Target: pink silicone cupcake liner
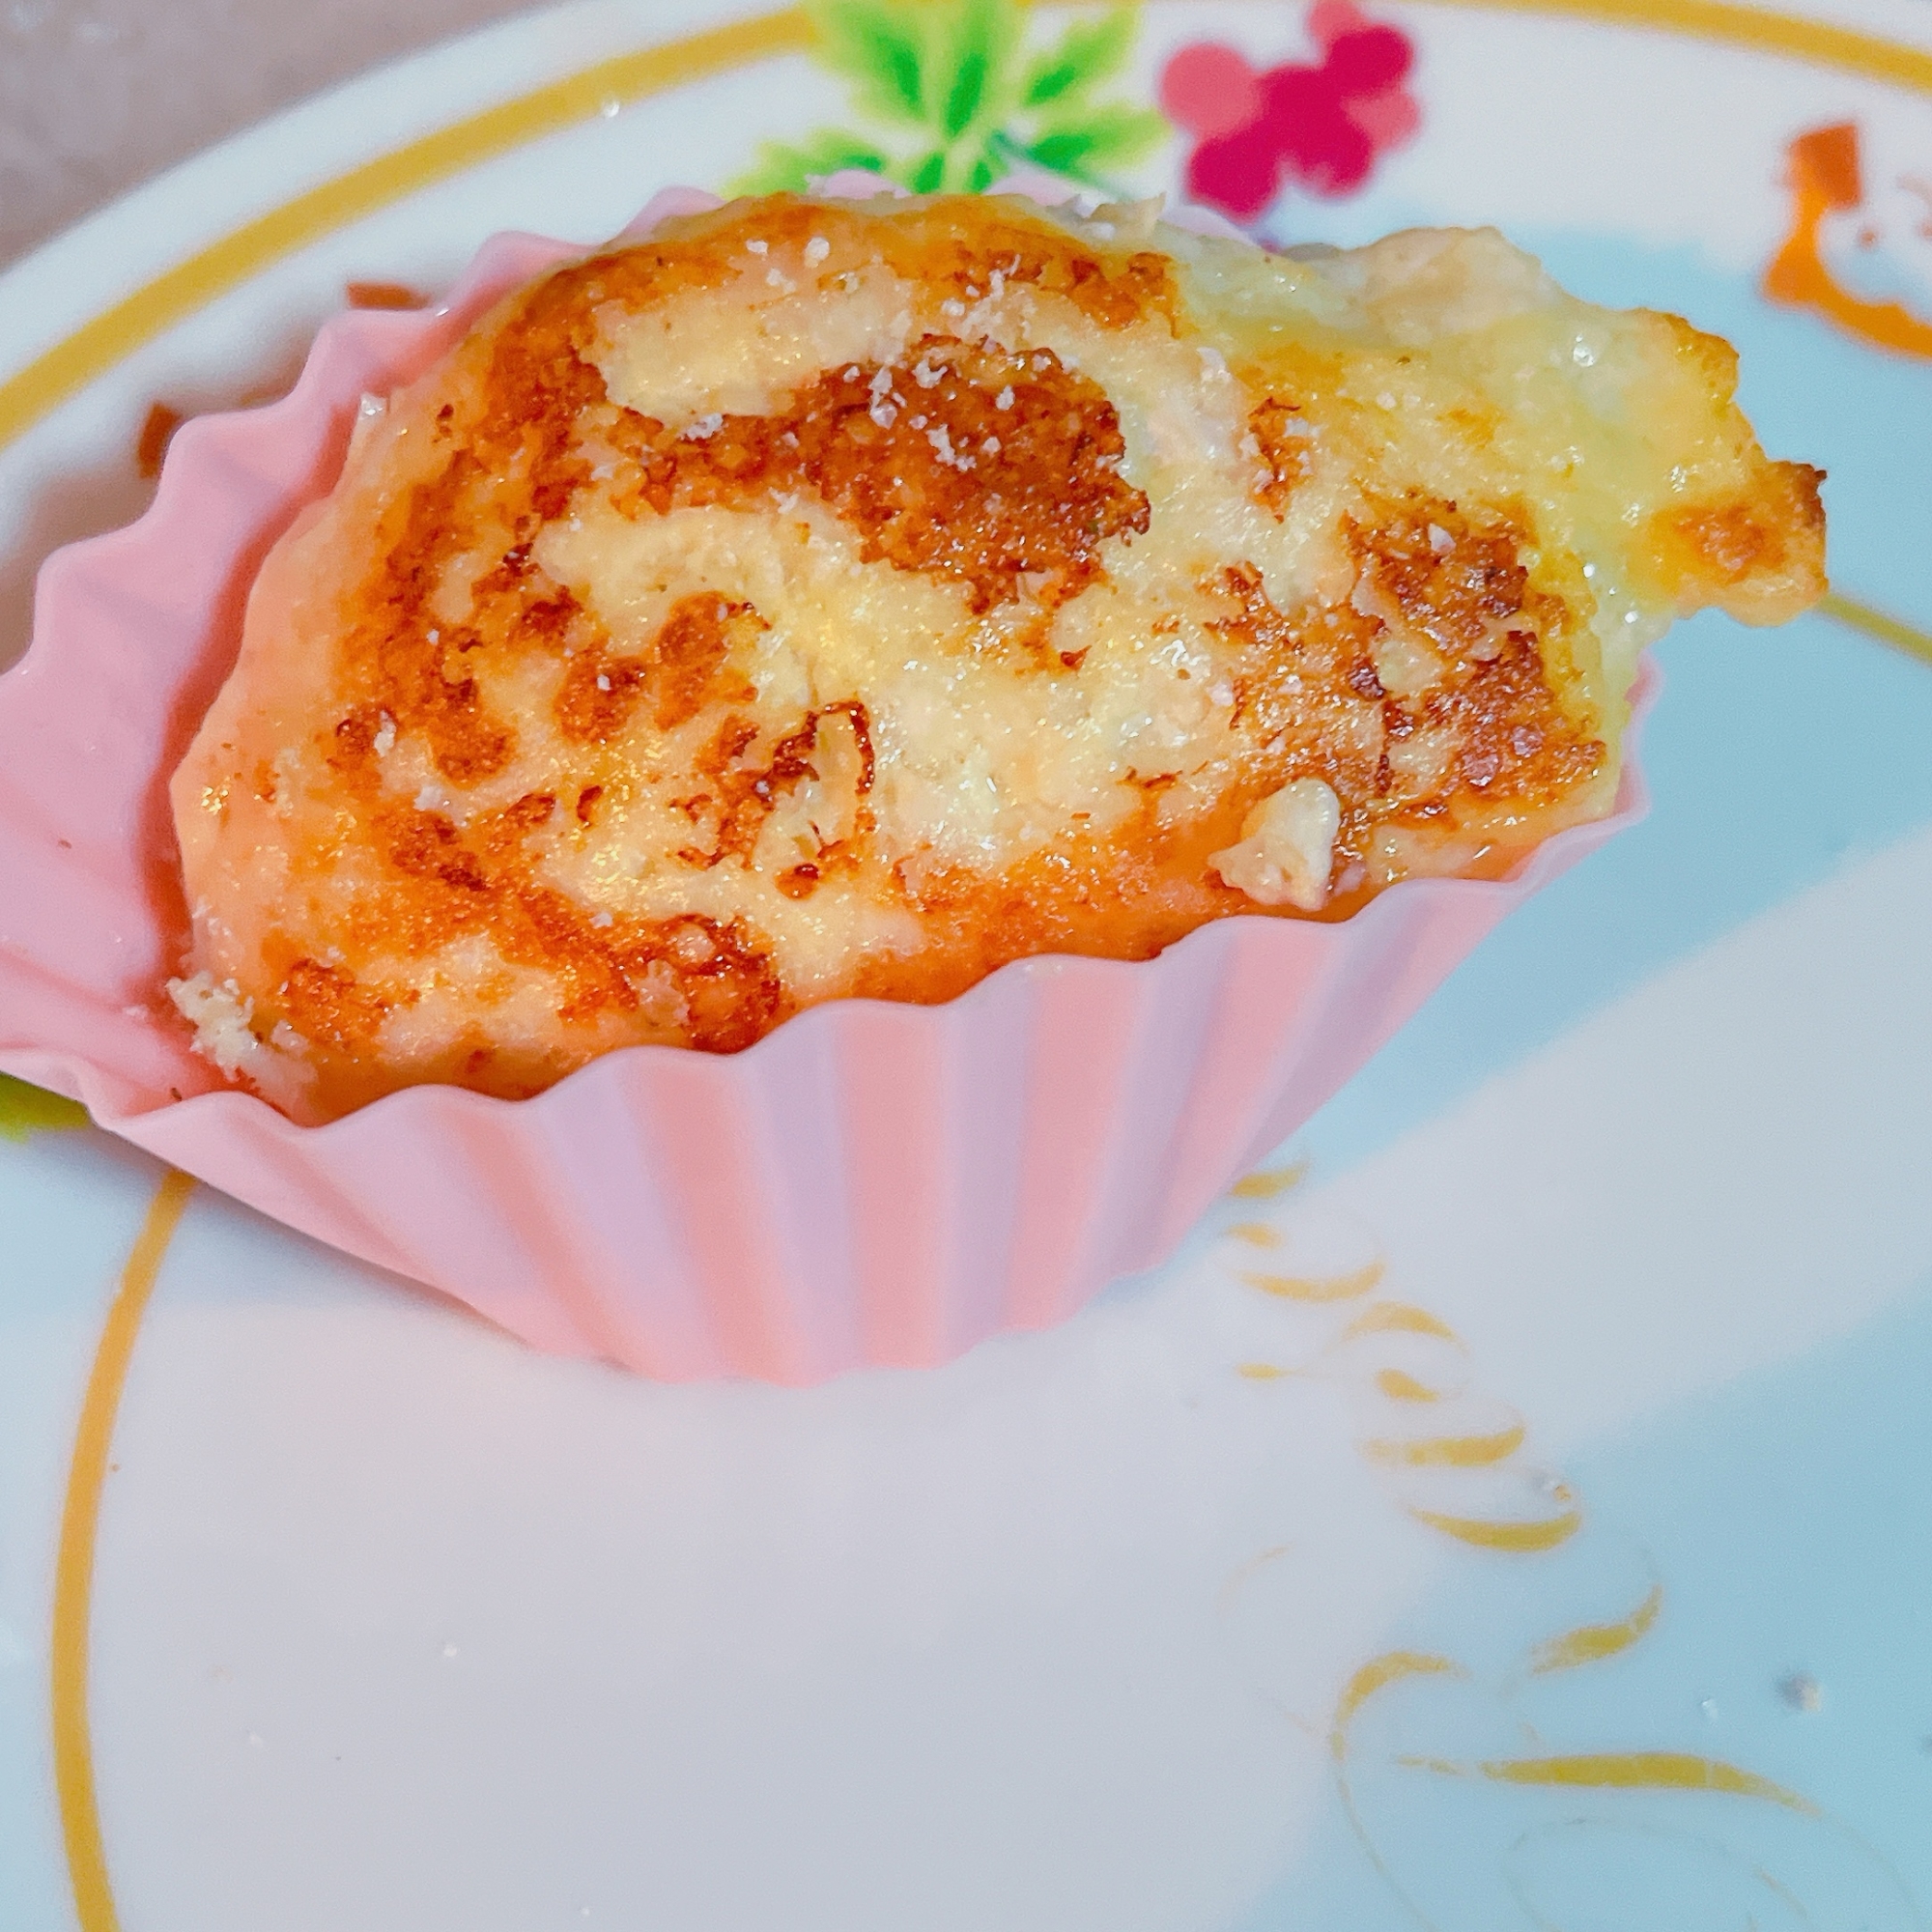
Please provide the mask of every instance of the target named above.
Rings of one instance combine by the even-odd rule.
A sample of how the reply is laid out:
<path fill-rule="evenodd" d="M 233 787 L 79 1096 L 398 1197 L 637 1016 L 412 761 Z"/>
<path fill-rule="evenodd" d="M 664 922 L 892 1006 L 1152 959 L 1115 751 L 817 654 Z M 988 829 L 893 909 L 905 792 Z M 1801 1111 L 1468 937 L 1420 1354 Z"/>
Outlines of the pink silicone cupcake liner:
<path fill-rule="evenodd" d="M 186 934 L 165 784 L 233 659 L 248 583 L 272 539 L 334 479 L 360 399 L 413 379 L 498 295 L 580 250 L 528 235 L 492 239 L 446 301 L 431 312 L 344 314 L 323 327 L 296 389 L 270 408 L 191 420 L 176 436 L 153 508 L 131 527 L 57 553 L 40 575 L 33 647 L 0 689 L 0 1068 L 83 1100 L 99 1123 L 242 1201 L 335 1247 L 445 1292 L 542 1350 L 608 1358 L 658 1378 L 738 1376 L 807 1384 L 862 1365 L 936 1365 L 1000 1331 L 1061 1321 L 1110 1281 L 1159 1263 L 1232 1179 L 1298 1125 L 1372 1055 L 1502 916 L 1642 810 L 1641 783 L 1628 759 L 1615 816 L 1557 835 L 1507 881 L 1406 881 L 1337 924 L 1252 915 L 1209 923 L 1146 964 L 1054 956 L 1013 963 L 944 1008 L 846 1001 L 810 1009 L 734 1058 L 650 1046 L 610 1053 L 532 1100 L 511 1103 L 450 1088 L 409 1089 L 325 1126 L 301 1127 L 217 1078 L 159 993 L 182 961 Z M 715 199 L 671 189 L 627 234 Z"/>

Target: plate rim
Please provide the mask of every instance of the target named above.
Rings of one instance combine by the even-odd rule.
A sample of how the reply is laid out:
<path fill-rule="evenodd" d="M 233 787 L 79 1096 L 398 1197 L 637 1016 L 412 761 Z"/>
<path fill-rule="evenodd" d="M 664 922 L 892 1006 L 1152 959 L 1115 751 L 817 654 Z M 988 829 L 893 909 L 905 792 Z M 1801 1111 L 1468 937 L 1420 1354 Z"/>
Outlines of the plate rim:
<path fill-rule="evenodd" d="M 0 377 L 0 456 L 145 345 L 294 252 L 440 181 L 597 117 L 611 98 L 629 106 L 683 86 L 812 48 L 808 8 L 798 4 L 748 14 L 726 0 L 725 18 L 634 44 L 558 74 L 372 154 L 220 232 Z M 88 1690 L 96 1530 L 122 1389 L 177 1227 L 199 1183 L 170 1168 L 156 1179 L 87 1354 L 85 1387 L 66 1459 L 52 1600 L 48 1715 L 64 1860 L 80 1932 L 119 1932 L 93 1766 Z M 332 124 L 383 91 L 408 85 L 462 48 L 505 65 L 576 27 L 647 25 L 653 10 L 622 0 L 584 0 L 475 30 L 363 72 L 270 116 L 178 163 L 53 237 L 0 273 L 0 301 L 19 301 L 198 181 L 231 176 L 282 150 L 292 123 Z M 1932 50 L 1861 27 L 1734 0 L 1404 0 L 1434 12 L 1507 15 L 1650 32 L 1784 59 L 1893 86 L 1932 101 Z M 1825 613 L 1907 650 L 1932 657 L 1932 639 L 1834 592 Z"/>
<path fill-rule="evenodd" d="M 431 185 L 607 112 L 698 80 L 794 53 L 809 53 L 816 41 L 809 6 L 789 6 L 725 19 L 611 54 L 376 153 L 241 221 L 100 309 L 0 379 L 0 454 L 136 351 L 282 258 Z M 484 60 L 604 17 L 618 25 L 634 10 L 611 0 L 589 0 L 483 28 L 381 67 L 280 111 L 181 163 L 45 242 L 0 275 L 0 304 L 31 310 L 35 287 L 201 175 L 227 175 L 273 151 L 294 120 L 333 121 L 354 102 L 399 88 L 466 48 Z M 1875 80 L 1932 100 L 1932 50 L 1869 29 L 1740 0 L 1409 0 L 1431 9 L 1565 20 L 1711 43 Z"/>

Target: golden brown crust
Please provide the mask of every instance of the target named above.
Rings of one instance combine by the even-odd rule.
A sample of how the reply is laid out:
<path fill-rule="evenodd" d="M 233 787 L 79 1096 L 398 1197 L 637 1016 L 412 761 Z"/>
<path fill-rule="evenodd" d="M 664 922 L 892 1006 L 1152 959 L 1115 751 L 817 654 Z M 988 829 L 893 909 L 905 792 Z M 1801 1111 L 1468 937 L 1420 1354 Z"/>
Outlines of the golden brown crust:
<path fill-rule="evenodd" d="M 1278 521 L 1283 518 L 1295 487 L 1310 474 L 1311 455 L 1307 425 L 1300 403 L 1269 394 L 1256 404 L 1247 416 L 1248 429 L 1255 440 L 1264 472 L 1256 485 L 1256 496 Z"/>
<path fill-rule="evenodd" d="M 863 558 L 966 583 L 976 613 L 1018 599 L 1022 578 L 1034 602 L 1052 610 L 1096 579 L 1101 547 L 1112 538 L 1148 529 L 1148 499 L 1118 475 L 1124 449 L 1117 413 L 1097 384 L 1065 368 L 1050 349 L 1014 355 L 930 333 L 914 344 L 904 371 L 865 360 L 825 372 L 779 413 L 724 416 L 701 440 L 674 433 L 659 422 L 625 412 L 605 432 L 632 466 L 614 482 L 614 499 L 635 514 L 666 514 L 675 506 L 755 506 L 771 495 L 808 490 L 860 532 Z"/>
<path fill-rule="evenodd" d="M 292 780 L 281 753 L 205 747 L 206 773 L 176 784 L 220 834 L 246 790 L 252 838 L 284 841 L 246 983 L 258 1035 L 292 1029 L 316 1078 L 311 1105 L 334 1114 L 407 1076 L 518 1097 L 628 1039 L 734 1052 L 828 991 L 940 1001 L 1009 960 L 1050 950 L 1144 959 L 1205 921 L 1264 906 L 1340 918 L 1406 869 L 1499 870 L 1541 836 L 1608 803 L 1622 692 L 1603 681 L 1598 602 L 1557 513 L 1512 486 L 1513 423 L 1475 375 L 1441 377 L 1423 442 L 1391 385 L 1416 381 L 1415 355 L 1354 353 L 1317 332 L 1258 356 L 1210 338 L 1168 257 L 995 204 L 942 200 L 887 213 L 778 198 L 561 269 L 506 301 L 412 400 L 385 469 L 355 470 L 355 542 L 336 545 L 314 620 L 331 660 Z M 1673 324 L 1671 380 L 1718 424 L 1709 490 L 1657 507 L 1630 566 L 1667 602 L 1780 613 L 1813 594 L 1823 536 L 1814 470 L 1764 462 L 1727 398 L 1735 368 L 1724 346 Z M 610 373 L 613 333 L 696 300 L 729 315 L 817 273 L 825 301 L 883 276 L 920 315 L 894 348 L 808 364 L 758 408 L 639 408 Z M 1293 785 L 1326 788 L 1336 826 L 1301 896 L 1256 899 L 1235 862 L 1272 799 Z M 825 646 L 826 607 L 807 594 L 829 554 L 854 594 L 925 614 L 902 640 L 886 621 L 867 661 Z M 557 560 L 588 520 L 612 554 L 654 557 L 619 594 Z M 980 810 L 988 786 L 1022 826 L 969 838 L 948 816 Z M 1062 770 L 1049 714 L 1081 735 L 1089 767 Z M 1011 746 L 983 781 L 963 778 L 982 732 Z M 863 916 L 867 938 L 826 968 L 827 938 Z M 399 1026 L 420 1024 L 402 1076 L 385 1062 Z M 1121 758 L 1109 730 L 1144 733 Z"/>
<path fill-rule="evenodd" d="M 530 544 L 589 479 L 585 430 L 629 459 L 611 494 L 634 515 L 664 514 L 674 505 L 760 504 L 772 491 L 810 489 L 863 534 L 863 555 L 965 582 L 975 611 L 1014 600 L 1023 578 L 1033 602 L 1049 611 L 1094 581 L 1102 543 L 1147 527 L 1148 499 L 1119 477 L 1123 441 L 1106 394 L 1043 348 L 1019 355 L 930 334 L 903 373 L 866 363 L 824 372 L 782 414 L 728 417 L 696 440 L 613 404 L 583 351 L 590 312 L 607 300 L 639 305 L 721 280 L 729 237 L 695 246 L 648 245 L 549 277 L 497 331 L 466 424 L 445 405 L 446 463 L 391 509 L 381 562 L 344 611 L 343 683 L 359 697 L 335 724 L 329 761 L 365 807 L 378 796 L 377 740 L 383 729 L 423 737 L 443 779 L 466 787 L 502 772 L 516 754 L 516 724 L 494 709 L 477 671 L 530 649 L 567 658 L 553 710 L 563 736 L 585 747 L 609 745 L 642 703 L 664 731 L 752 694 L 724 666 L 732 630 L 763 622 L 747 603 L 706 593 L 682 601 L 641 657 L 619 657 L 581 604 L 530 560 Z M 766 948 L 739 923 L 620 921 L 596 929 L 560 896 L 536 890 L 524 838 L 550 815 L 521 810 L 463 834 L 444 816 L 385 807 L 372 813 L 387 872 L 369 906 L 369 948 L 425 953 L 469 931 L 498 935 L 506 958 L 555 974 L 572 990 L 559 1010 L 568 1020 L 638 1009 L 639 973 L 668 968 L 696 1047 L 727 1051 L 744 1045 L 787 1009 Z M 1145 252 L 1115 266 L 1038 224 L 962 223 L 939 215 L 883 230 L 894 267 L 974 299 L 995 277 L 1063 295 L 1104 327 L 1123 327 L 1173 304 L 1166 258 Z M 866 717 L 856 696 L 809 716 L 802 727 L 760 749 L 757 725 L 727 711 L 697 761 L 692 840 L 678 855 L 696 867 L 747 859 L 773 806 L 806 777 L 822 716 Z M 275 992 L 281 1017 L 328 1051 L 365 1054 L 396 999 L 305 956 L 293 960 Z M 429 592 L 481 526 L 502 533 L 501 562 L 477 583 L 471 620 L 446 629 L 433 622 Z M 522 1076 L 491 1059 L 464 1075 L 490 1091 L 520 1092 Z M 827 868 L 805 863 L 784 874 L 788 896 L 806 897 Z M 798 209 L 791 223 L 825 229 L 824 211 Z"/>
<path fill-rule="evenodd" d="M 1815 602 L 1825 575 L 1825 518 L 1820 494 L 1825 472 L 1808 465 L 1781 462 L 1766 465 L 1754 497 L 1671 507 L 1653 518 L 1649 527 L 1650 545 L 1667 591 L 1686 611 L 1716 604 L 1743 621 L 1776 625 L 1799 614 Z"/>
<path fill-rule="evenodd" d="M 758 204 L 734 203 L 716 213 L 667 223 L 665 236 L 598 257 L 552 280 L 558 303 L 586 311 L 606 299 L 633 308 L 722 285 L 730 276 L 748 209 L 769 247 L 781 252 L 817 239 L 863 235 L 864 248 L 892 273 L 965 307 L 996 286 L 1029 289 L 1066 300 L 1102 329 L 1121 329 L 1155 317 L 1174 327 L 1179 308 L 1172 260 L 1152 249 L 1122 252 L 1089 242 L 1012 202 L 945 196 L 891 210 L 883 222 L 876 205 L 836 205 L 780 195 Z"/>

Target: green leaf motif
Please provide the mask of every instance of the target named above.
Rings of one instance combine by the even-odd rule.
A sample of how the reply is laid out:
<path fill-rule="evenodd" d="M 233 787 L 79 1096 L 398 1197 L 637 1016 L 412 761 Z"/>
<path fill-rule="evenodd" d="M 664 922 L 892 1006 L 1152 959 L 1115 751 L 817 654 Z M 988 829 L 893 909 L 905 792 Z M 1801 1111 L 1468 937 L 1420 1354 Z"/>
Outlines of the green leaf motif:
<path fill-rule="evenodd" d="M 1042 137 L 1029 146 L 1028 153 L 1037 164 L 1051 171 L 1080 179 L 1094 179 L 1096 171 L 1129 164 L 1155 149 L 1170 131 L 1164 116 L 1151 110 L 1109 105 L 1076 116 L 1056 117 Z"/>
<path fill-rule="evenodd" d="M 946 108 L 944 129 L 949 138 L 955 138 L 975 120 L 985 92 L 987 62 L 982 54 L 976 51 L 966 55 L 956 67 Z"/>
<path fill-rule="evenodd" d="M 957 14 L 947 40 L 947 59 L 952 77 L 947 95 L 941 130 L 949 144 L 983 120 L 995 118 L 1009 106 L 1007 77 L 1011 55 L 1025 31 L 1012 0 L 959 0 Z"/>
<path fill-rule="evenodd" d="M 1037 57 L 1030 70 L 1021 98 L 1025 105 L 1037 108 L 1071 92 L 1083 92 L 1119 71 L 1132 44 L 1136 24 L 1133 9 L 1122 7 L 1112 10 L 1096 22 L 1075 22 L 1067 28 L 1057 46 Z"/>
<path fill-rule="evenodd" d="M 738 193 L 802 188 L 810 179 L 852 167 L 871 168 L 919 193 L 983 189 L 1015 166 L 1030 163 L 1113 194 L 1123 191 L 1106 173 L 1146 157 L 1171 131 L 1163 116 L 1126 100 L 1095 99 L 1095 90 L 1123 71 L 1137 29 L 1137 8 L 1119 5 L 1070 23 L 1052 44 L 1027 58 L 1027 14 L 1018 0 L 805 0 L 818 35 L 818 58 L 851 84 L 854 110 L 882 127 L 878 139 L 844 128 L 823 128 L 798 143 L 765 142 L 753 168 L 730 185 Z"/>
<path fill-rule="evenodd" d="M 910 9 L 885 0 L 816 0 L 810 10 L 820 38 L 821 54 L 826 63 L 858 84 L 862 104 L 887 119 L 921 125 L 925 119 L 925 37 L 922 23 Z"/>
<path fill-rule="evenodd" d="M 888 171 L 888 156 L 877 147 L 841 130 L 826 128 L 810 134 L 801 143 L 762 142 L 753 168 L 726 185 L 726 191 L 734 195 L 804 190 L 810 179 L 831 175 L 852 167 L 884 174 Z"/>
<path fill-rule="evenodd" d="M 0 1073 L 0 1137 L 22 1143 L 37 1131 L 74 1129 L 88 1124 L 89 1115 L 77 1103 L 9 1076 Z"/>

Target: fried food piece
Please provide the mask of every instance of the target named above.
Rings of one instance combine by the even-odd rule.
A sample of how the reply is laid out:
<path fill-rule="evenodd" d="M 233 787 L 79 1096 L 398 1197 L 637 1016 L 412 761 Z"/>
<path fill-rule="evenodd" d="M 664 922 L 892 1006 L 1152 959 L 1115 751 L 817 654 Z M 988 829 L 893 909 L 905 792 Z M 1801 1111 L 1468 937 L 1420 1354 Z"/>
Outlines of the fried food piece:
<path fill-rule="evenodd" d="M 1818 472 L 1766 459 L 1735 406 L 1733 352 L 1674 317 L 1586 306 L 1492 232 L 1408 232 L 1355 253 L 1297 261 L 1157 226 L 1151 206 L 1061 215 L 1000 197 L 836 203 L 788 196 L 734 204 L 558 270 L 501 301 L 434 370 L 365 415 L 338 484 L 271 551 L 252 594 L 239 661 L 172 784 L 195 948 L 175 996 L 213 1058 L 301 1119 L 325 1120 L 404 1084 L 438 1080 L 520 1097 L 620 1044 L 739 1050 L 807 1005 L 844 995 L 944 1001 L 1011 958 L 1057 951 L 1144 959 L 1208 920 L 1247 912 L 1338 919 L 1407 875 L 1501 873 L 1548 834 L 1609 808 L 1636 656 L 1677 614 L 1713 603 L 1754 624 L 1788 618 L 1823 591 Z"/>

